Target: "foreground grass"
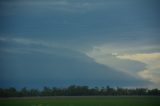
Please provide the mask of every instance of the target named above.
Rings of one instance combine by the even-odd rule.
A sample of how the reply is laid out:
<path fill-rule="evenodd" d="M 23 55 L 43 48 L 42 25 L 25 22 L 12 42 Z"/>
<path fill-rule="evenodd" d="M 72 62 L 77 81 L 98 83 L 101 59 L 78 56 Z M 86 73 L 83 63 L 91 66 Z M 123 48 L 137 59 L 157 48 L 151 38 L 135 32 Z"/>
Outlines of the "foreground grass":
<path fill-rule="evenodd" d="M 89 97 L 85 96 L 83 97 L 45 97 L 27 98 L 14 98 L 0 99 L 0 106 L 160 106 L 160 97 L 139 97 L 141 96 L 133 97 L 126 97 L 128 96 L 120 97 L 121 96 L 117 97 L 112 96 L 110 97 Z"/>

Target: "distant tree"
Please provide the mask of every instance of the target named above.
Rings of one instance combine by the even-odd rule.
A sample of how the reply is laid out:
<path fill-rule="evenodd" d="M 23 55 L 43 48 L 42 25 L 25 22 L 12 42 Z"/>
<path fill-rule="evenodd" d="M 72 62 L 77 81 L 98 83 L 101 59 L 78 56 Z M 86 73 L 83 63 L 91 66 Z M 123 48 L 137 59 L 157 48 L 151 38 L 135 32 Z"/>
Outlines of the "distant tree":
<path fill-rule="evenodd" d="M 40 91 L 36 89 L 32 89 L 28 92 L 30 92 L 29 95 L 32 96 L 40 96 Z"/>
<path fill-rule="evenodd" d="M 160 96 L 160 90 L 156 89 L 153 89 L 148 91 L 148 95 L 153 95 Z"/>
<path fill-rule="evenodd" d="M 82 86 L 72 85 L 66 88 L 59 88 L 55 87 L 51 88 L 45 86 L 42 91 L 40 91 L 37 89 L 28 89 L 25 87 L 20 90 L 19 91 L 12 87 L 8 88 L 0 88 L 0 97 L 16 97 L 21 96 L 19 97 L 34 96 L 87 96 L 91 95 L 100 96 L 112 96 L 129 95 L 136 95 L 140 96 L 144 95 L 159 96 L 160 96 L 160 90 L 158 89 L 150 89 L 150 90 L 146 88 L 142 88 L 130 89 L 117 87 L 116 89 L 108 86 L 99 88 L 98 87 L 90 88 L 87 86 Z"/>
<path fill-rule="evenodd" d="M 19 93 L 19 96 L 23 97 L 24 96 L 29 96 L 29 92 L 27 88 L 25 86 L 24 89 L 23 87 Z"/>
<path fill-rule="evenodd" d="M 44 96 L 52 96 L 52 89 L 50 89 L 50 88 L 45 86 L 43 89 L 42 94 Z"/>

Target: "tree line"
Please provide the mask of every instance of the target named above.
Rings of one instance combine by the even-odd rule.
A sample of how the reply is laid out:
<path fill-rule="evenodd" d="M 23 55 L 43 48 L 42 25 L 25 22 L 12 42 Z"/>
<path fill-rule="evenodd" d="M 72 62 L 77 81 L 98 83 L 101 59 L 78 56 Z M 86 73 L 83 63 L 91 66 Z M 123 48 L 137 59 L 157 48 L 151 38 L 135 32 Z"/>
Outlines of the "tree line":
<path fill-rule="evenodd" d="M 0 97 L 27 97 L 44 96 L 126 96 L 124 95 L 129 96 L 160 96 L 160 90 L 156 88 L 156 89 L 138 88 L 131 89 L 127 88 L 120 88 L 122 87 L 113 88 L 108 86 L 104 87 L 93 87 L 91 88 L 87 86 L 82 86 L 72 85 L 66 88 L 62 88 L 52 87 L 54 88 L 47 87 L 45 86 L 42 90 L 36 89 L 29 89 L 25 87 L 20 90 L 15 89 L 14 87 L 6 88 L 0 88 Z"/>

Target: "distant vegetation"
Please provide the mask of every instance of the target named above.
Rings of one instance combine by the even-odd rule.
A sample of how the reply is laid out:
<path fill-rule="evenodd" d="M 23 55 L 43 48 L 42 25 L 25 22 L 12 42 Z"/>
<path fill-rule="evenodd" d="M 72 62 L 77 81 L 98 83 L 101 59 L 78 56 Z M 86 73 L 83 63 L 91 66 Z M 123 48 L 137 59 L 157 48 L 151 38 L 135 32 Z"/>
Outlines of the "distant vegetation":
<path fill-rule="evenodd" d="M 124 88 L 116 87 L 118 88 L 112 88 L 108 86 L 107 87 L 103 87 L 99 88 L 99 87 L 90 88 L 87 86 L 80 86 L 72 85 L 66 88 L 59 88 L 55 87 L 51 88 L 48 87 L 44 87 L 43 90 L 33 89 L 28 89 L 25 87 L 20 90 L 18 90 L 12 87 L 10 88 L 0 88 L 0 97 L 21 97 L 44 96 L 126 96 L 124 95 L 129 96 L 160 96 L 160 91 L 159 89 L 155 89 L 139 88 L 132 89 Z"/>

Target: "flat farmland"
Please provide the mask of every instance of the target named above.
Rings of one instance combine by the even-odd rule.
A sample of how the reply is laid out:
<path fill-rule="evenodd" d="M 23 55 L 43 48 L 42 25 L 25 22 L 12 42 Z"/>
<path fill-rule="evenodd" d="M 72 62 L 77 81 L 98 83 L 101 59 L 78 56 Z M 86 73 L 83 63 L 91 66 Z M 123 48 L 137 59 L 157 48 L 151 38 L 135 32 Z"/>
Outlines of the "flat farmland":
<path fill-rule="evenodd" d="M 160 97 L 144 96 L 61 96 L 59 97 L 31 97 L 13 98 L 1 98 L 0 101 L 0 106 L 160 106 Z"/>

